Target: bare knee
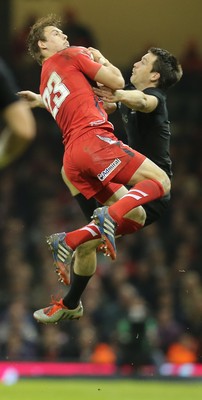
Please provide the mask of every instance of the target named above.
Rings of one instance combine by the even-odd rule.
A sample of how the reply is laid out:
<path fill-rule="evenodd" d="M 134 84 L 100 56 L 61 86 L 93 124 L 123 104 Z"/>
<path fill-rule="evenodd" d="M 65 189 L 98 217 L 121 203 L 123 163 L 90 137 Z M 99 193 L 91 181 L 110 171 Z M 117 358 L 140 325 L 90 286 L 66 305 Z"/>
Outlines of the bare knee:
<path fill-rule="evenodd" d="M 82 244 L 77 247 L 76 252 L 79 257 L 83 257 L 90 253 L 91 253 L 96 250 L 97 246 L 101 243 L 101 239 L 97 239 L 95 240 L 89 241 Z"/>
<path fill-rule="evenodd" d="M 124 218 L 127 218 L 132 220 L 143 226 L 144 226 L 146 218 L 146 213 L 143 207 L 142 206 L 138 206 L 140 207 L 137 207 L 132 210 L 125 215 L 124 214 Z"/>
<path fill-rule="evenodd" d="M 159 183 L 161 183 L 162 186 L 164 191 L 164 195 L 168 194 L 170 192 L 171 188 L 171 182 L 167 174 L 163 171 L 162 172 L 160 179 L 158 179 Z"/>

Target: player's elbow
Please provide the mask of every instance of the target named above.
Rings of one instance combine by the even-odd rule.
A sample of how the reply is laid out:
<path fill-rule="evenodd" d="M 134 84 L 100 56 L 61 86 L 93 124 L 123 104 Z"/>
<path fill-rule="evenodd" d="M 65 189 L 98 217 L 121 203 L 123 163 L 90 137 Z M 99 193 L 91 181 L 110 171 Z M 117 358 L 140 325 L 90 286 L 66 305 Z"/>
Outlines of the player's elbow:
<path fill-rule="evenodd" d="M 125 81 L 123 77 L 120 77 L 119 80 L 117 89 L 123 89 L 125 86 Z"/>
<path fill-rule="evenodd" d="M 123 89 L 125 85 L 125 81 L 123 77 L 116 77 L 116 79 L 114 79 L 111 83 L 110 89 L 111 88 L 113 90 Z"/>
<path fill-rule="evenodd" d="M 147 99 L 145 97 L 141 96 L 137 98 L 135 104 L 135 109 L 141 112 L 145 113 L 150 112 L 148 106 Z"/>

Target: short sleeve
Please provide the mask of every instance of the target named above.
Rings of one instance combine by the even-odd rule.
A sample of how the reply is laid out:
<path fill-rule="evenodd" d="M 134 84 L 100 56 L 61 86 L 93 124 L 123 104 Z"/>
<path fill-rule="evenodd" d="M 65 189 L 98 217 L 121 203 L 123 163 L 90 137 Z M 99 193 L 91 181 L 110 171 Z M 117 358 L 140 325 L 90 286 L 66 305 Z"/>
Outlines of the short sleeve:
<path fill-rule="evenodd" d="M 93 61 L 86 49 L 85 48 L 78 52 L 75 58 L 75 62 L 76 62 L 78 67 L 80 71 L 86 75 L 86 76 L 92 80 L 94 80 L 95 77 L 97 73 L 102 66 L 102 65 L 98 63 Z"/>

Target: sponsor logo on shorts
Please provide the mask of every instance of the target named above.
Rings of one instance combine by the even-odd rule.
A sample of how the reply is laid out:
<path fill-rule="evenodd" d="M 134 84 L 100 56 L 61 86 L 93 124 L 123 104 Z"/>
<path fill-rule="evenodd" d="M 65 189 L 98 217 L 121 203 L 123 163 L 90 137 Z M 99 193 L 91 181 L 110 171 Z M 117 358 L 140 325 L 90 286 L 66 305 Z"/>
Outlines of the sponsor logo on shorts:
<path fill-rule="evenodd" d="M 111 145 L 111 144 L 115 144 L 119 142 L 118 141 L 116 138 L 116 140 L 112 140 L 112 139 L 108 137 L 104 137 L 99 135 L 96 135 L 99 139 Z"/>
<path fill-rule="evenodd" d="M 106 169 L 97 175 L 97 176 L 100 181 L 104 181 L 107 177 L 108 176 L 109 176 L 112 171 L 115 170 L 117 166 L 121 163 L 120 159 L 116 158 L 109 166 L 105 168 Z"/>

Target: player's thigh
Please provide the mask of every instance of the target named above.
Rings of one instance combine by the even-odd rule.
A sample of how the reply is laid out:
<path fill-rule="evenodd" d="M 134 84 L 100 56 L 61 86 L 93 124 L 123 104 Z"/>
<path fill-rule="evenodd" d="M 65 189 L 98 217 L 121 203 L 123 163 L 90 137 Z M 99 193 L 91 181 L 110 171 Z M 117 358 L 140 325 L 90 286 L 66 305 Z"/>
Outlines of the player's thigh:
<path fill-rule="evenodd" d="M 109 182 L 108 184 L 104 186 L 102 190 L 95 195 L 95 199 L 101 204 L 109 206 L 118 200 L 122 197 L 128 192 L 127 188 L 123 185 L 112 182 Z"/>
<path fill-rule="evenodd" d="M 128 189 L 124 186 L 123 185 L 109 198 L 108 199 L 104 204 L 108 206 L 111 206 L 109 205 L 113 204 L 123 197 L 125 195 L 128 193 Z"/>
<path fill-rule="evenodd" d="M 128 193 L 128 189 L 123 185 L 118 184 L 110 182 L 96 197 L 97 200 L 102 204 L 109 206 L 114 203 L 126 194 Z M 78 189 L 73 185 L 67 177 L 64 170 L 64 167 L 62 167 L 61 172 L 62 177 L 64 182 L 69 189 L 73 197 L 80 193 Z"/>
<path fill-rule="evenodd" d="M 153 179 L 157 180 L 161 182 L 166 179 L 167 180 L 168 178 L 165 172 L 153 162 L 149 159 L 147 157 L 140 166 L 134 173 L 130 179 L 128 183 L 128 185 L 134 185 L 139 182 L 145 179 Z"/>
<path fill-rule="evenodd" d="M 80 193 L 78 189 L 72 184 L 66 175 L 64 169 L 64 167 L 62 167 L 61 172 L 62 178 L 65 184 L 69 189 L 71 193 L 72 196 L 75 196 Z"/>

